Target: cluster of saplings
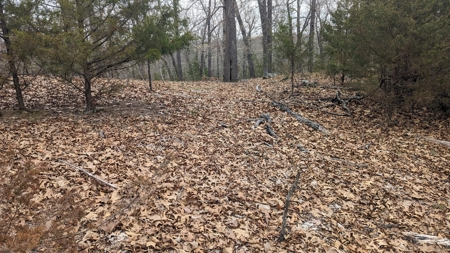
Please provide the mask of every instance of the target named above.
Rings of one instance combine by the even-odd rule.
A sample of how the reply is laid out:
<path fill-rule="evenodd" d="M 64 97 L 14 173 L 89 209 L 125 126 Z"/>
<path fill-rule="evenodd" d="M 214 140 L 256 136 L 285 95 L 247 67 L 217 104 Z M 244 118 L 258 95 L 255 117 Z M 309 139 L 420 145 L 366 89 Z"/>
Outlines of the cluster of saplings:
<path fill-rule="evenodd" d="M 406 1 L 376 0 L 372 1 L 354 0 L 343 0 L 338 2 L 337 10 L 332 13 L 331 23 L 324 25 L 324 38 L 327 42 L 326 50 L 329 57 L 324 65 L 329 73 L 340 76 L 342 81 L 347 76 L 359 78 L 372 88 L 381 90 L 385 99 L 395 106 L 399 105 L 413 109 L 418 107 L 450 112 L 450 2 L 446 0 L 430 0 L 426 1 L 416 0 Z"/>

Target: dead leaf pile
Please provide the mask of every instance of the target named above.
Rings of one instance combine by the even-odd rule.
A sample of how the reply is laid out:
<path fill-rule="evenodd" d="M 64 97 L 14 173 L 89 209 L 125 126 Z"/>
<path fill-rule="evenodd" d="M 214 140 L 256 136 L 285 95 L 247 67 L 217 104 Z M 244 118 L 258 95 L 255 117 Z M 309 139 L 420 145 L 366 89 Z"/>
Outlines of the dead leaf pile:
<path fill-rule="evenodd" d="M 103 92 L 97 101 L 98 112 L 89 114 L 81 112 L 82 100 L 79 94 L 54 80 L 43 78 L 25 92 L 33 112 L 15 113 L 12 90 L 5 87 L 0 93 L 3 116 L 0 120 L 0 178 L 1 195 L 8 193 L 11 198 L 0 200 L 0 250 L 15 250 L 9 240 L 16 239 L 16 245 L 33 245 L 26 249 L 41 252 L 60 252 L 62 248 L 88 252 L 143 252 L 316 252 L 353 252 L 404 251 L 445 252 L 450 250 L 447 244 L 435 242 L 450 238 L 450 148 L 430 142 L 419 136 L 450 141 L 450 124 L 448 120 L 430 120 L 417 116 L 396 116 L 399 124 L 389 124 L 376 106 L 365 100 L 346 103 L 352 113 L 350 117 L 337 116 L 345 111 L 338 106 L 328 106 L 317 98 L 333 96 L 337 91 L 320 87 L 301 87 L 295 97 L 289 94 L 289 84 L 273 80 L 253 80 L 231 84 L 208 82 L 159 83 L 155 92 L 149 92 L 144 81 L 104 80 L 102 84 L 108 92 Z M 304 117 L 319 123 L 329 130 L 328 135 L 310 128 L 272 105 L 272 101 L 255 90 L 257 85 Z M 299 169 L 302 175 L 292 196 L 287 222 L 286 241 L 277 243 L 286 197 Z M 113 189 L 60 161 L 80 167 L 120 189 Z M 436 240 L 414 240 L 408 233 L 428 235 Z M 254 124 L 262 115 L 270 115 L 270 122 Z M 353 90 L 342 90 L 341 98 L 353 96 Z M 32 238 L 18 238 L 23 231 L 37 235 Z M 265 130 L 268 123 L 276 136 L 272 136 Z M 61 238 L 72 238 L 62 245 Z M 23 174 L 29 184 L 19 179 Z"/>

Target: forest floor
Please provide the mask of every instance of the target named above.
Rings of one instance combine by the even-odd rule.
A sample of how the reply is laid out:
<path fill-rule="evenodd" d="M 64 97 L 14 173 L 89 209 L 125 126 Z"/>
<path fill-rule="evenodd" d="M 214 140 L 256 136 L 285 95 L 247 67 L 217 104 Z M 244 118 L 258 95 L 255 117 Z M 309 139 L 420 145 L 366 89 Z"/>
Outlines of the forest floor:
<path fill-rule="evenodd" d="M 450 248 L 450 175 L 450 147 L 435 140 L 450 141 L 450 121 L 422 114 L 395 114 L 388 121 L 381 107 L 367 99 L 347 102 L 351 116 L 338 116 L 347 113 L 342 106 L 329 100 L 336 96 L 336 91 L 321 79 L 318 87 L 299 87 L 291 97 L 289 82 L 256 79 L 232 84 L 216 82 L 156 82 L 155 92 L 150 92 L 144 81 L 104 80 L 103 85 L 115 88 L 106 91 L 97 102 L 98 112 L 84 113 L 81 95 L 54 80 L 41 78 L 25 91 L 27 104 L 32 112 L 14 111 L 15 101 L 13 91 L 5 86 L 0 92 L 0 184 L 0 252 L 317 252 L 448 252 Z M 316 131 L 273 105 L 271 99 L 281 102 L 294 112 L 321 125 L 325 131 Z M 299 172 L 298 183 L 292 194 L 287 215 L 284 240 L 278 242 L 288 194 Z M 109 187 L 77 169 L 81 168 L 113 185 Z M 354 97 L 356 91 L 341 89 L 341 98 Z M 272 121 L 262 121 L 268 115 Z M 264 91 L 257 92 L 256 85 Z"/>

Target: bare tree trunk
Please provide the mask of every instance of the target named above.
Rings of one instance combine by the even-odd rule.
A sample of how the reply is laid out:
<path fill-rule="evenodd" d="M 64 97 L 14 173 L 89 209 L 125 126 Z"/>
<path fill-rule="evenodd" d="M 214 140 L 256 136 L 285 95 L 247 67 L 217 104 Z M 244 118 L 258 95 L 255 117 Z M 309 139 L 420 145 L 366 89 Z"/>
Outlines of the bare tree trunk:
<path fill-rule="evenodd" d="M 262 39 L 263 53 L 263 70 L 264 74 L 269 72 L 268 61 L 268 57 L 267 59 L 268 53 L 268 38 L 267 40 L 268 32 L 268 24 L 266 6 L 266 0 L 258 0 L 258 5 L 260 14 L 262 30 L 263 35 Z"/>
<path fill-rule="evenodd" d="M 212 65 L 212 58 L 211 60 L 212 55 L 211 42 L 212 38 L 211 33 L 212 33 L 211 28 L 211 15 L 212 17 L 211 8 L 211 0 L 209 0 L 208 5 L 208 9 L 207 28 L 207 46 L 208 44 L 207 53 L 207 65 L 208 77 L 211 77 L 212 75 L 212 69 L 211 71 Z"/>
<path fill-rule="evenodd" d="M 90 78 L 85 75 L 84 78 L 84 90 L 86 109 L 88 111 L 92 111 L 96 108 L 95 107 L 92 95 L 92 82 L 91 78 Z"/>
<path fill-rule="evenodd" d="M 217 42 L 217 51 L 216 49 L 217 53 L 216 62 L 217 78 L 219 81 L 220 77 L 220 56 L 221 56 L 220 54 L 221 50 L 219 42 Z"/>
<path fill-rule="evenodd" d="M 296 45 L 298 52 L 301 52 L 303 35 L 303 32 L 300 27 L 301 25 L 300 17 L 301 9 L 301 0 L 297 0 L 297 10 L 296 25 L 296 29 L 297 35 L 296 33 L 297 38 Z M 301 72 L 302 68 L 302 62 L 300 59 L 297 63 L 297 67 Z"/>
<path fill-rule="evenodd" d="M 178 81 L 182 81 L 183 80 L 183 76 L 181 57 L 181 52 L 179 49 L 176 53 L 177 63 L 177 73 Z"/>
<path fill-rule="evenodd" d="M 321 18 L 320 17 L 320 12 L 318 15 L 318 23 L 320 24 L 320 28 L 318 25 L 316 29 L 318 43 L 319 51 L 319 56 L 321 65 L 324 66 L 325 62 L 325 57 L 323 41 L 323 36 L 321 32 L 321 30 L 323 23 Z M 327 16 L 326 15 L 325 20 L 326 20 Z M 325 14 L 327 15 L 329 14 Z"/>
<path fill-rule="evenodd" d="M 179 22 L 179 0 L 173 0 L 173 6 L 175 15 L 174 18 L 175 32 L 175 36 L 178 37 L 179 35 Z M 183 75 L 181 61 L 181 54 L 180 50 L 177 50 L 176 55 L 176 70 L 178 82 L 183 80 Z M 175 65 L 175 60 L 174 62 L 174 67 Z"/>
<path fill-rule="evenodd" d="M 172 65 L 173 65 L 177 80 L 180 80 L 178 79 L 179 77 L 178 66 L 174 56 L 173 54 L 170 54 L 171 59 L 172 63 Z"/>
<path fill-rule="evenodd" d="M 8 64 L 10 73 L 13 79 L 13 83 L 16 93 L 16 97 L 18 104 L 20 110 L 26 110 L 23 98 L 22 89 L 20 86 L 20 82 L 14 54 L 14 51 L 11 46 L 11 42 L 9 36 L 10 29 L 7 26 L 3 3 L 3 1 L 0 1 L 0 24 L 2 32 L 2 37 L 4 41 L 6 48 L 7 52 Z"/>
<path fill-rule="evenodd" d="M 151 70 L 150 61 L 148 58 L 147 63 L 147 71 L 148 75 L 149 89 L 150 91 L 154 90 L 152 88 L 152 79 Z"/>
<path fill-rule="evenodd" d="M 174 79 L 173 76 L 172 72 L 168 63 L 166 59 L 163 57 L 162 60 L 167 70 L 169 77 L 170 80 L 173 80 Z M 172 57 L 171 57 L 172 59 L 174 58 Z"/>
<path fill-rule="evenodd" d="M 201 43 L 200 48 L 201 46 L 200 60 L 200 64 L 199 69 L 200 77 L 203 77 L 204 74 L 203 71 L 205 64 L 205 51 L 204 44 L 206 35 L 206 31 L 207 27 L 206 25 L 205 28 L 203 32 Z M 196 59 L 198 59 L 197 57 Z"/>
<path fill-rule="evenodd" d="M 294 91 L 294 83 L 295 65 L 295 55 L 293 54 L 291 54 L 289 60 L 290 64 L 291 80 L 291 86 L 292 94 Z M 290 0 L 286 0 L 286 6 L 288 18 L 289 34 L 289 38 L 292 39 L 294 38 L 292 33 L 293 29 L 291 13 L 290 6 Z"/>
<path fill-rule="evenodd" d="M 255 78 L 255 71 L 253 61 L 253 56 L 251 51 L 251 47 L 249 37 L 245 30 L 245 26 L 244 25 L 237 5 L 236 0 L 234 0 L 234 2 L 236 15 L 243 39 L 244 44 L 246 48 L 245 51 L 244 56 L 246 56 L 248 64 L 249 73 L 249 77 L 251 78 Z M 243 74 L 245 69 L 244 67 Z"/>
<path fill-rule="evenodd" d="M 310 13 L 311 17 L 310 22 L 309 41 L 309 53 L 308 66 L 308 70 L 311 74 L 313 72 L 314 62 L 314 42 L 315 22 L 316 4 L 316 0 L 311 0 Z"/>
<path fill-rule="evenodd" d="M 224 0 L 224 4 L 225 4 L 224 8 L 225 26 L 226 27 L 225 31 L 226 35 L 225 39 L 224 62 L 224 79 L 223 77 L 224 82 L 234 82 L 238 81 L 238 71 L 237 48 L 235 13 L 234 2 L 233 0 Z"/>
<path fill-rule="evenodd" d="M 273 9 L 272 0 L 267 0 L 267 48 L 268 46 L 267 50 L 268 68 L 268 72 L 272 73 L 273 72 L 272 55 L 272 18 L 272 11 Z"/>

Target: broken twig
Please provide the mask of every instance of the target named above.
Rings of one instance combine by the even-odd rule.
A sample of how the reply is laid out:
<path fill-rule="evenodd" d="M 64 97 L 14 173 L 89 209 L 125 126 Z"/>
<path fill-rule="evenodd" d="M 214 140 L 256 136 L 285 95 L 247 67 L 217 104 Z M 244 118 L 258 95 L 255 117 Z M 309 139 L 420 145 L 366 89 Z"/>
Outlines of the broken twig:
<path fill-rule="evenodd" d="M 69 163 L 63 160 L 59 159 L 59 161 L 65 164 L 82 172 L 98 181 L 102 183 L 115 189 L 118 189 L 118 187 L 105 181 L 94 175 L 90 173 L 84 169 L 82 168 Z"/>

